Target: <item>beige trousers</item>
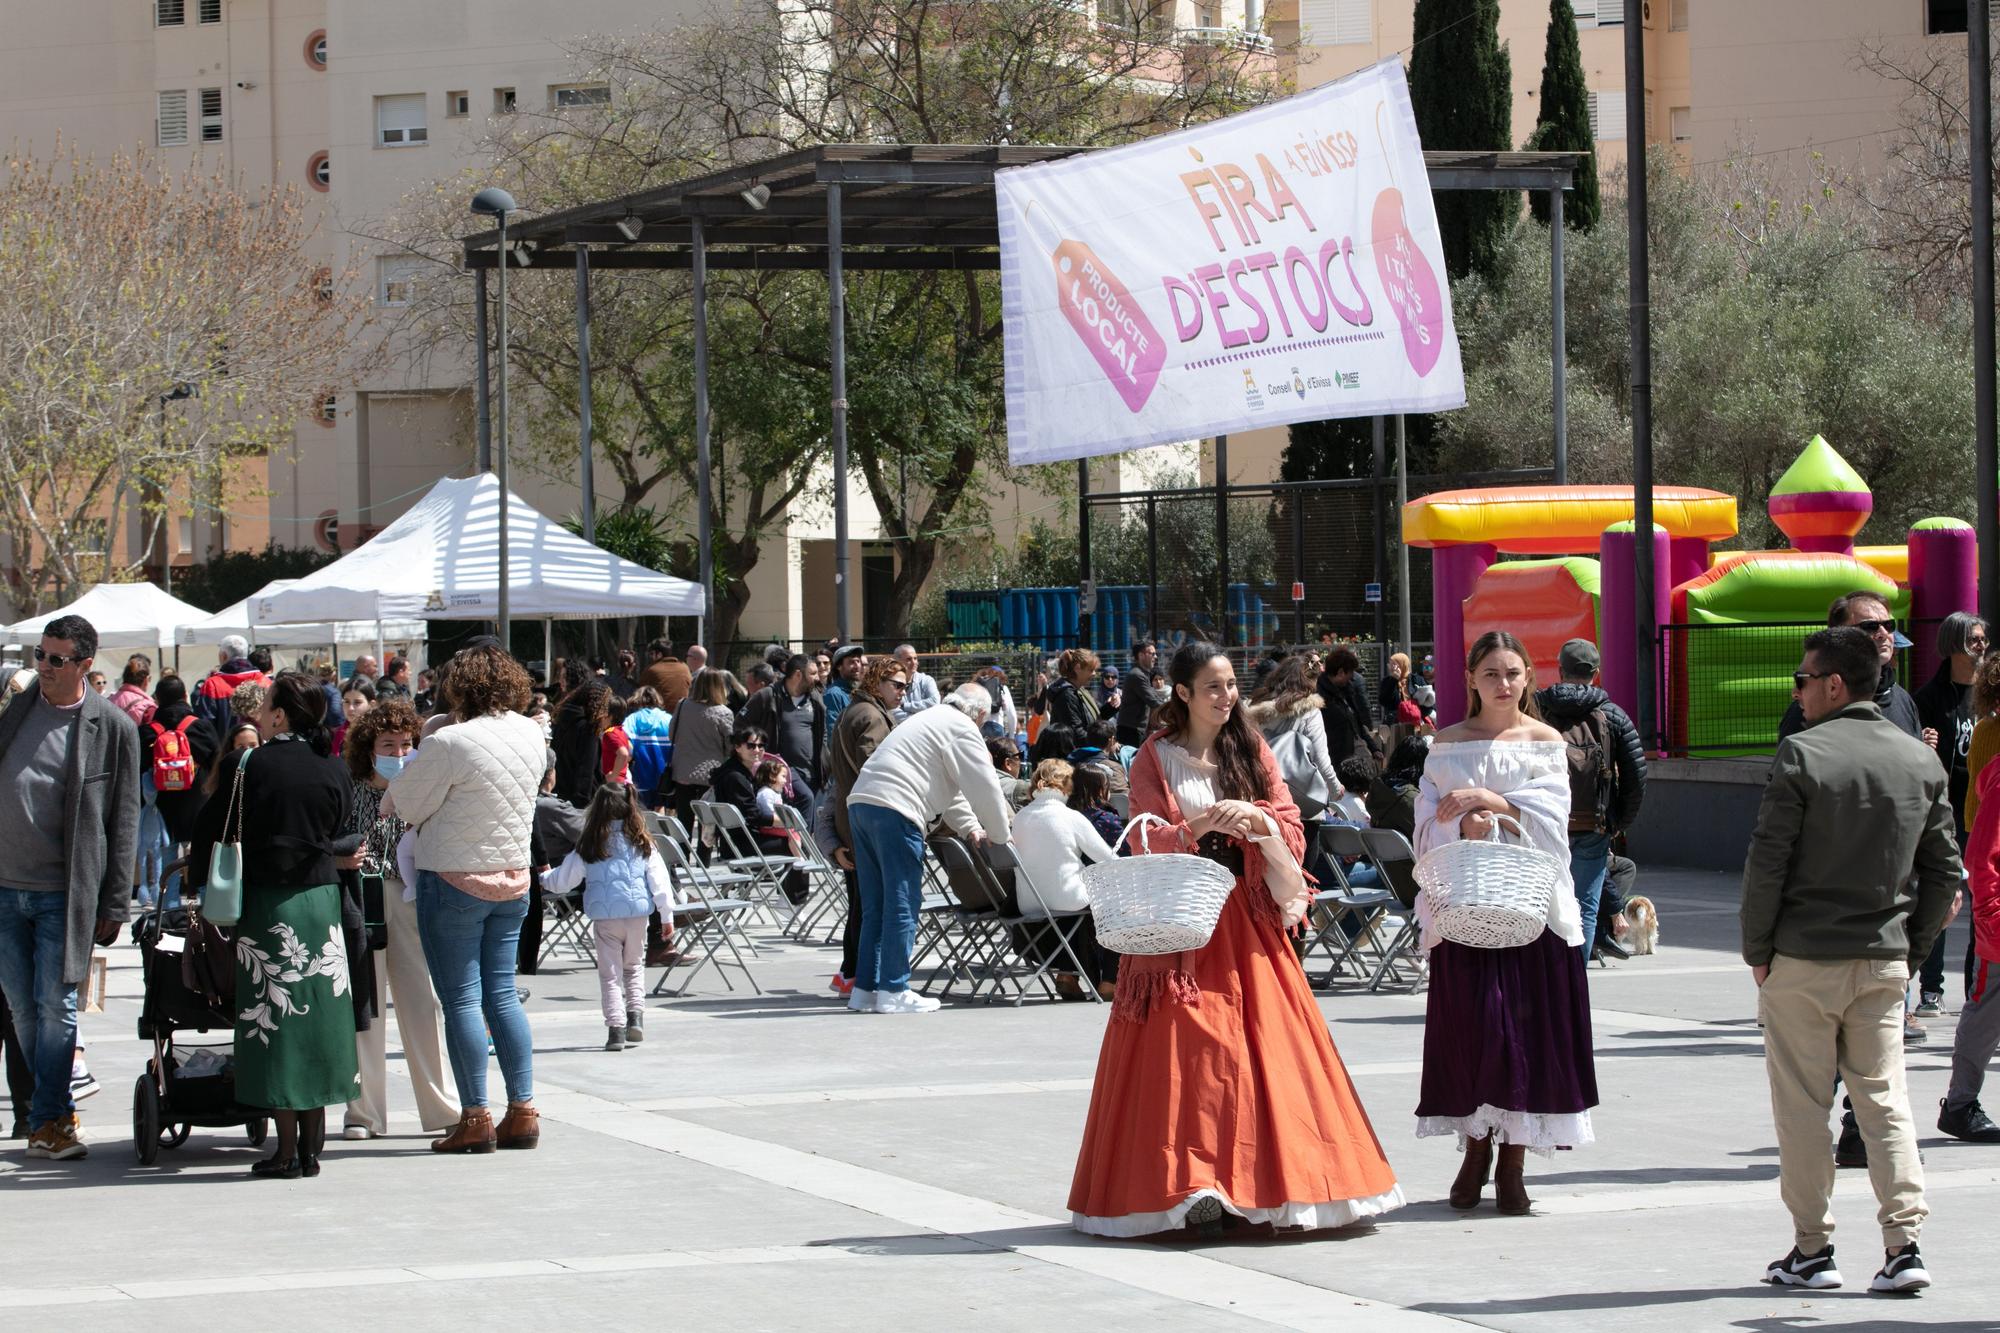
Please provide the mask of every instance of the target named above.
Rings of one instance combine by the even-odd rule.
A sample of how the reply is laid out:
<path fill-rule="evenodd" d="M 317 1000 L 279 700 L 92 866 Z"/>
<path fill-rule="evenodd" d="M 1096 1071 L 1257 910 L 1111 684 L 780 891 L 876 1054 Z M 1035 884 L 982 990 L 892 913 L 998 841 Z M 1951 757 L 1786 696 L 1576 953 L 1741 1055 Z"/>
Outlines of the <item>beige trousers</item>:
<path fill-rule="evenodd" d="M 388 1133 L 386 1034 L 388 1011 L 384 993 L 393 1000 L 395 1020 L 423 1129 L 435 1133 L 457 1124 L 461 1111 L 444 1053 L 442 1009 L 433 988 L 419 934 L 415 903 L 404 901 L 402 880 L 389 878 L 384 890 L 387 945 L 376 961 L 376 1019 L 368 1030 L 356 1033 L 361 1093 L 346 1106 L 345 1126 L 362 1125 L 378 1136 Z"/>
<path fill-rule="evenodd" d="M 1835 1227 L 1830 1202 L 1836 1175 L 1828 1117 L 1837 1093 L 1836 1078 L 1845 1084 L 1865 1144 L 1885 1250 L 1917 1240 L 1927 1209 L 1903 1058 L 1904 998 L 1910 976 L 1905 962 L 1886 960 L 1813 961 L 1777 955 L 1759 997 L 1773 1114 L 1779 1145 L 1781 1195 L 1794 1220 L 1796 1244 L 1803 1254 L 1818 1254 L 1830 1241 Z"/>

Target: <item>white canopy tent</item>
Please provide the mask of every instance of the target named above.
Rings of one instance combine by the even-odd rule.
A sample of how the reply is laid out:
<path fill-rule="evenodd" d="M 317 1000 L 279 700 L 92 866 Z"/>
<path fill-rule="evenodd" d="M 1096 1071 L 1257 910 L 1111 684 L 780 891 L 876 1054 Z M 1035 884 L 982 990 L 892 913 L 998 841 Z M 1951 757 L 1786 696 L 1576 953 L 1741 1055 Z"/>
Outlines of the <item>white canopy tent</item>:
<path fill-rule="evenodd" d="M 180 627 L 180 643 L 217 642 L 229 635 L 240 635 L 253 644 L 274 648 L 338 648 L 345 646 L 421 643 L 428 638 L 428 622 L 414 618 L 385 619 L 379 627 L 374 620 L 306 623 L 259 623 L 251 611 L 255 599 L 290 588 L 298 579 L 274 580 L 251 596 L 198 622 Z"/>
<path fill-rule="evenodd" d="M 260 628 L 282 623 L 340 621 L 389 622 L 400 619 L 488 620 L 497 616 L 499 485 L 494 475 L 482 473 L 469 478 L 441 480 L 420 502 L 357 550 L 284 588 L 251 597 L 250 613 Z M 701 614 L 703 601 L 699 585 L 644 568 L 583 541 L 514 495 L 508 494 L 509 604 L 512 618 L 545 620 Z"/>
<path fill-rule="evenodd" d="M 213 644 L 216 640 L 180 640 L 180 627 L 209 619 L 209 612 L 177 599 L 151 583 L 99 583 L 71 604 L 24 619 L 5 628 L 7 639 L 27 644 L 38 643 L 44 626 L 60 616 L 76 614 L 88 620 L 98 632 L 100 652 L 104 649 L 150 649 L 157 653 L 181 643 L 204 642 Z"/>

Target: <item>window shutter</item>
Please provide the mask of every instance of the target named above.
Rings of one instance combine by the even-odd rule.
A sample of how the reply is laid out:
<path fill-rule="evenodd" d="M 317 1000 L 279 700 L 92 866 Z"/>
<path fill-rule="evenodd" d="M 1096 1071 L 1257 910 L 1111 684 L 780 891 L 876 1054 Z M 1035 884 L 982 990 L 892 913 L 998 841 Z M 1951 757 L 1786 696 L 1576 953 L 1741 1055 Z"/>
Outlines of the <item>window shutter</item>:
<path fill-rule="evenodd" d="M 420 93 L 377 98 L 378 142 L 385 146 L 402 146 L 427 142 L 425 95 Z"/>
<path fill-rule="evenodd" d="M 185 0 L 155 0 L 156 26 L 179 26 L 185 24 Z"/>
<path fill-rule="evenodd" d="M 1572 0 L 1572 7 L 1579 27 L 1596 26 L 1599 0 Z"/>
<path fill-rule="evenodd" d="M 1689 26 L 1689 0 L 1672 0 L 1670 14 L 1670 31 L 1687 31 Z"/>
<path fill-rule="evenodd" d="M 198 9 L 198 21 L 202 24 L 219 24 L 223 17 L 223 0 L 199 0 Z"/>
<path fill-rule="evenodd" d="M 1371 45 L 1374 38 L 1373 0 L 1301 0 L 1301 20 L 1312 44 L 1321 46 L 1336 45 Z"/>
<path fill-rule="evenodd" d="M 1627 133 L 1627 124 L 1624 91 L 1591 92 L 1589 102 L 1593 141 L 1624 141 Z"/>
<path fill-rule="evenodd" d="M 220 88 L 200 89 L 199 98 L 200 122 L 200 138 L 203 143 L 220 142 L 224 136 L 223 111 L 223 93 Z"/>
<path fill-rule="evenodd" d="M 160 91 L 157 95 L 157 142 L 160 147 L 187 145 L 188 141 L 188 96 L 186 90 Z"/>
<path fill-rule="evenodd" d="M 1613 26 L 1621 26 L 1625 23 L 1627 15 L 1627 7 L 1634 0 L 1595 0 L 1596 22 L 1598 27 Z"/>

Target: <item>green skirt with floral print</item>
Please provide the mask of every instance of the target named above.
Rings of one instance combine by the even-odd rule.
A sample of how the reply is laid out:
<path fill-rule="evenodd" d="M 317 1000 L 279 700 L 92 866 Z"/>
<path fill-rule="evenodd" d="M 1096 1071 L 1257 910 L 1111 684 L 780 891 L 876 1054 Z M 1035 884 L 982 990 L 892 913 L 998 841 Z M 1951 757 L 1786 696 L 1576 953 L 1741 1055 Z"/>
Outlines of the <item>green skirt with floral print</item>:
<path fill-rule="evenodd" d="M 341 923 L 339 886 L 329 884 L 302 888 L 262 888 L 245 885 L 243 911 L 234 933 L 237 1014 L 234 1049 L 236 1099 L 242 1104 L 276 1110 L 312 1110 L 349 1101 L 358 1087 L 355 1023 Z"/>

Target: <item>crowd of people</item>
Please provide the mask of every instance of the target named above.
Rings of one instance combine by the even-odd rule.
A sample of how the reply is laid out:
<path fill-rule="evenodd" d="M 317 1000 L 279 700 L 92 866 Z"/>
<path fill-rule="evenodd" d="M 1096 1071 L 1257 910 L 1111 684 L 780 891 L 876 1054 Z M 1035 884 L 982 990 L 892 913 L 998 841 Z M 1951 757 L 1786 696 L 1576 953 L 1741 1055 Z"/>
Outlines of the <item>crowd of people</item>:
<path fill-rule="evenodd" d="M 1244 691 L 1229 653 L 1209 643 L 1135 644 L 1123 672 L 1078 647 L 1047 660 L 1017 701 L 1005 666 L 982 663 L 960 684 L 939 683 L 909 644 L 874 656 L 853 642 L 800 653 L 777 644 L 736 672 L 670 642 L 532 674 L 491 639 L 475 640 L 431 671 L 363 656 L 352 675 L 282 670 L 238 640 L 194 686 L 138 654 L 94 689 L 95 630 L 71 616 L 47 625 L 32 674 L 0 715 L 0 813 L 26 832 L 0 846 L 0 976 L 16 1124 L 33 1156 L 64 1161 L 86 1153 L 74 1104 L 91 1083 L 76 1036 L 77 986 L 132 905 L 197 900 L 218 846 L 242 847 L 243 909 L 234 925 L 236 1097 L 273 1115 L 278 1141 L 257 1176 L 316 1176 L 335 1104 L 350 1140 L 387 1133 L 383 1020 L 392 999 L 422 1121 L 440 1153 L 537 1145 L 531 1036 L 516 977 L 535 971 L 544 895 L 578 891 L 594 937 L 608 1050 L 644 1041 L 644 969 L 676 963 L 677 896 L 647 813 L 689 818 L 697 800 L 735 809 L 756 844 L 783 865 L 810 835 L 842 874 L 848 910 L 833 992 L 849 1009 L 888 1016 L 937 1010 L 911 976 L 928 859 L 945 839 L 1009 893 L 1014 946 L 1067 1000 L 1111 1002 L 1070 1203 L 1077 1228 L 1114 1237 L 1236 1225 L 1334 1228 L 1396 1208 L 1404 1198 L 1308 987 L 1298 954 L 1317 887 L 1370 888 L 1381 867 L 1332 857 L 1318 830 L 1339 823 L 1396 832 L 1418 858 L 1453 843 L 1510 836 L 1561 867 L 1538 936 L 1507 948 L 1446 938 L 1425 895 L 1412 898 L 1430 978 L 1416 1134 L 1453 1136 L 1464 1155 L 1450 1202 L 1527 1213 L 1526 1157 L 1589 1145 L 1598 1093 L 1591 1042 L 1588 962 L 1624 954 L 1619 894 L 1634 872 L 1617 847 L 1645 802 L 1646 745 L 1599 683 L 1596 645 L 1565 643 L 1546 688 L 1525 645 L 1505 631 L 1479 637 L 1465 663 L 1466 720 L 1437 729 L 1435 663 L 1395 654 L 1372 695 L 1354 647 L 1328 642 L 1266 653 Z M 1794 1247 L 1766 1278 L 1811 1287 L 1835 1285 L 1828 1203 L 1835 1166 L 1873 1161 L 1887 1255 L 1876 1288 L 1907 1291 L 1930 1281 L 1916 1245 L 1925 1210 L 1901 1055 L 1944 1000 L 1943 936 L 1968 865 L 1976 918 L 1951 1082 L 1938 1127 L 1971 1142 L 2000 1142 L 1977 1097 L 2000 1031 L 1985 969 L 2000 947 L 2000 666 L 1982 620 L 1957 614 L 1938 627 L 1938 673 L 1913 696 L 1896 681 L 1900 635 L 1878 594 L 1842 597 L 1806 645 L 1744 876 L 1743 955 L 1755 971 Z M 1221 865 L 1235 882 L 1209 944 L 1184 953 L 1119 955 L 1095 938 L 1085 868 L 1139 852 L 1185 851 Z M 1851 1100 L 1835 1153 L 1824 1151 L 1837 1083 Z M 506 1101 L 497 1120 L 488 1094 L 488 1055 L 498 1058 Z M 1141 848 L 1124 834 L 1135 817 L 1157 824 Z M 780 886 L 797 903 L 809 890 L 796 866 Z"/>

